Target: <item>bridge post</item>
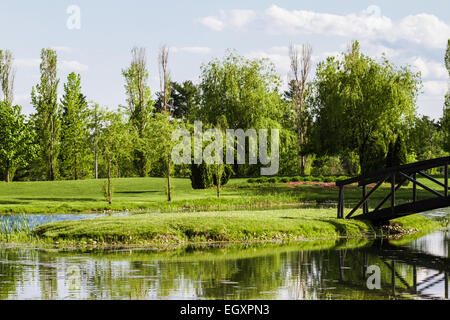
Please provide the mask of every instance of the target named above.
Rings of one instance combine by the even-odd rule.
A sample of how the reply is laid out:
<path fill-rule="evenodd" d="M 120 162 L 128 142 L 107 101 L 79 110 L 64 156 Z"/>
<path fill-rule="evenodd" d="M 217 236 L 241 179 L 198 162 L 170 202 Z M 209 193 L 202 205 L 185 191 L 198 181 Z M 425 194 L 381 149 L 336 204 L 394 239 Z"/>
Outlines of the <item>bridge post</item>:
<path fill-rule="evenodd" d="M 447 197 L 449 196 L 448 189 L 448 163 L 446 163 L 444 167 L 444 177 L 445 193 L 444 192 L 446 198 Z"/>
<path fill-rule="evenodd" d="M 414 204 L 417 200 L 417 186 L 416 181 L 417 177 L 417 173 L 414 173 L 413 176 L 414 181 L 413 184 L 413 202 Z"/>
<path fill-rule="evenodd" d="M 344 187 L 342 184 L 339 188 L 339 194 L 338 207 L 338 211 L 337 218 L 339 219 L 343 219 L 344 217 Z"/>
<path fill-rule="evenodd" d="M 368 207 L 368 200 L 366 200 L 363 204 L 363 213 L 366 214 L 369 212 Z M 362 189 L 363 190 L 363 194 L 362 192 L 363 200 L 366 196 L 367 192 L 367 187 L 365 184 Z"/>
<path fill-rule="evenodd" d="M 395 212 L 395 178 L 396 174 L 394 173 L 393 172 L 391 179 L 391 209 L 393 215 Z"/>

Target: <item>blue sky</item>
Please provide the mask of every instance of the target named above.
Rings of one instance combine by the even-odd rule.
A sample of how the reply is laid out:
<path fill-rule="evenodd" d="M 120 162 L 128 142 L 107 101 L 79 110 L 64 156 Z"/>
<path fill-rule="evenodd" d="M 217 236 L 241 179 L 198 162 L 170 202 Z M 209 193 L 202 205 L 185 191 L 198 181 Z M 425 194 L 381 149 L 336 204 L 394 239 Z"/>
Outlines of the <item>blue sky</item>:
<path fill-rule="evenodd" d="M 12 1 L 0 0 L 0 48 L 12 50 L 15 60 L 16 73 L 15 92 L 15 103 L 22 105 L 26 114 L 34 111 L 30 103 L 30 90 L 39 80 L 39 58 L 41 48 L 52 47 L 58 52 L 60 80 L 64 82 L 68 74 L 73 71 L 81 74 L 83 90 L 89 99 L 113 108 L 125 103 L 124 86 L 121 70 L 129 64 L 131 47 L 136 46 L 147 48 L 150 76 L 149 83 L 153 93 L 159 89 L 157 61 L 158 49 L 165 44 L 171 47 L 169 64 L 172 77 L 175 81 L 198 80 L 201 64 L 215 57 L 221 57 L 228 48 L 236 49 L 239 53 L 248 57 L 267 57 L 274 62 L 282 79 L 286 81 L 288 72 L 288 46 L 309 43 L 313 48 L 313 62 L 317 63 L 329 55 L 336 55 L 345 50 L 352 39 L 360 40 L 364 53 L 379 59 L 383 51 L 395 65 L 411 65 L 414 70 L 421 71 L 424 87 L 418 102 L 418 112 L 434 118 L 442 116 L 443 98 L 448 87 L 448 77 L 443 61 L 447 39 L 450 38 L 450 1 L 443 0 L 413 1 L 288 1 L 264 1 L 246 0 L 236 1 L 174 0 L 158 1 L 48 0 L 32 1 L 18 0 Z M 80 29 L 67 29 L 67 8 L 75 4 L 80 10 Z"/>

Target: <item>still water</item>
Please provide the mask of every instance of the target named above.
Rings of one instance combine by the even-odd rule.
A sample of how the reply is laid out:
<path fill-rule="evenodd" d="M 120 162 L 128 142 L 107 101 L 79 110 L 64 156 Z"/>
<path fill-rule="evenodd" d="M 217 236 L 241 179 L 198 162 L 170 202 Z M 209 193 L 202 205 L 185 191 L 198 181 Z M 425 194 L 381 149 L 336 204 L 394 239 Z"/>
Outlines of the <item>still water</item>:
<path fill-rule="evenodd" d="M 289 245 L 273 244 L 210 246 L 193 246 L 165 252 L 143 249 L 64 251 L 19 247 L 0 247 L 0 299 L 229 299 L 448 299 L 448 276 L 450 272 L 449 249 L 449 231 L 443 231 L 408 240 L 375 240 L 363 239 L 307 241 Z M 379 271 L 379 288 L 368 289 L 368 276 L 375 274 Z"/>

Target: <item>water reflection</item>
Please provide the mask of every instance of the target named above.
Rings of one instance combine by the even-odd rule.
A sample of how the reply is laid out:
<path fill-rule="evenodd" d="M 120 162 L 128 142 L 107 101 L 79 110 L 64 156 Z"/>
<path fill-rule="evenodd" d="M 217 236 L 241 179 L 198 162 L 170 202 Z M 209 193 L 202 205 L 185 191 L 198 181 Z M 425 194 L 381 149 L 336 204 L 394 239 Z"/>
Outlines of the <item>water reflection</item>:
<path fill-rule="evenodd" d="M 291 245 L 263 244 L 251 246 L 240 245 L 206 248 L 192 247 L 166 252 L 155 252 L 151 250 L 69 251 L 64 252 L 29 248 L 0 248 L 0 299 L 245 299 L 402 299 L 406 298 L 441 299 L 448 298 L 448 275 L 450 266 L 448 256 L 449 232 L 438 232 L 400 246 L 388 241 L 348 240 L 305 242 Z M 366 270 L 371 265 L 377 265 L 381 272 L 381 290 L 368 290 Z"/>

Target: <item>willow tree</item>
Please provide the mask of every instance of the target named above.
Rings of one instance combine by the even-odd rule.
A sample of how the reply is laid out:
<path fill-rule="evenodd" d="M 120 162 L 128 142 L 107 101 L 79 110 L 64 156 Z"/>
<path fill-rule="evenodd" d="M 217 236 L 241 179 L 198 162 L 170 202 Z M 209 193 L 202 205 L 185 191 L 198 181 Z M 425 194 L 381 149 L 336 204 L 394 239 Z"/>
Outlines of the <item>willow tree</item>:
<path fill-rule="evenodd" d="M 147 67 L 146 48 L 135 48 L 132 49 L 132 58 L 130 66 L 121 72 L 125 79 L 125 86 L 127 98 L 127 104 L 126 108 L 130 122 L 136 130 L 138 134 L 138 141 L 143 140 L 143 134 L 147 125 L 152 112 L 154 103 L 151 97 L 151 91 L 148 82 L 149 73 Z M 135 145 L 134 156 L 134 166 L 139 176 L 143 177 L 147 176 L 149 169 L 149 156 L 142 152 L 139 142 Z"/>
<path fill-rule="evenodd" d="M 236 130 L 241 129 L 245 131 L 252 129 L 273 129 L 281 127 L 281 122 L 286 112 L 286 106 L 281 97 L 278 90 L 282 83 L 276 72 L 274 65 L 267 59 L 248 59 L 238 55 L 230 50 L 223 59 L 215 59 L 202 66 L 201 73 L 201 81 L 199 86 L 201 94 L 199 106 L 194 111 L 195 119 L 200 120 L 212 127 L 218 126 L 219 119 L 225 119 L 228 129 Z M 235 161 L 234 171 L 237 175 L 244 174 L 257 174 L 260 164 L 243 165 Z M 237 157 L 237 152 L 235 152 L 235 160 Z M 283 130 L 280 135 L 283 136 Z"/>
<path fill-rule="evenodd" d="M 355 151 L 358 155 L 362 172 L 374 169 L 366 164 L 366 160 L 370 162 L 373 145 L 384 145 L 384 150 L 389 145 L 404 122 L 413 119 L 416 110 L 415 105 L 421 85 L 420 74 L 413 73 L 406 67 L 397 68 L 384 58 L 379 62 L 361 53 L 359 43 L 355 40 L 348 52 L 344 53 L 341 60 L 331 56 L 318 65 L 311 97 L 312 112 L 315 119 L 313 134 L 313 148 L 317 154 L 340 155 Z"/>
<path fill-rule="evenodd" d="M 60 108 L 58 102 L 57 91 L 59 80 L 57 77 L 57 56 L 55 51 L 50 49 L 42 49 L 41 54 L 40 75 L 40 83 L 33 87 L 31 95 L 33 105 L 37 112 L 33 115 L 40 148 L 40 159 L 42 163 L 47 180 L 55 180 L 57 173 L 57 162 L 59 151 L 60 129 Z"/>

